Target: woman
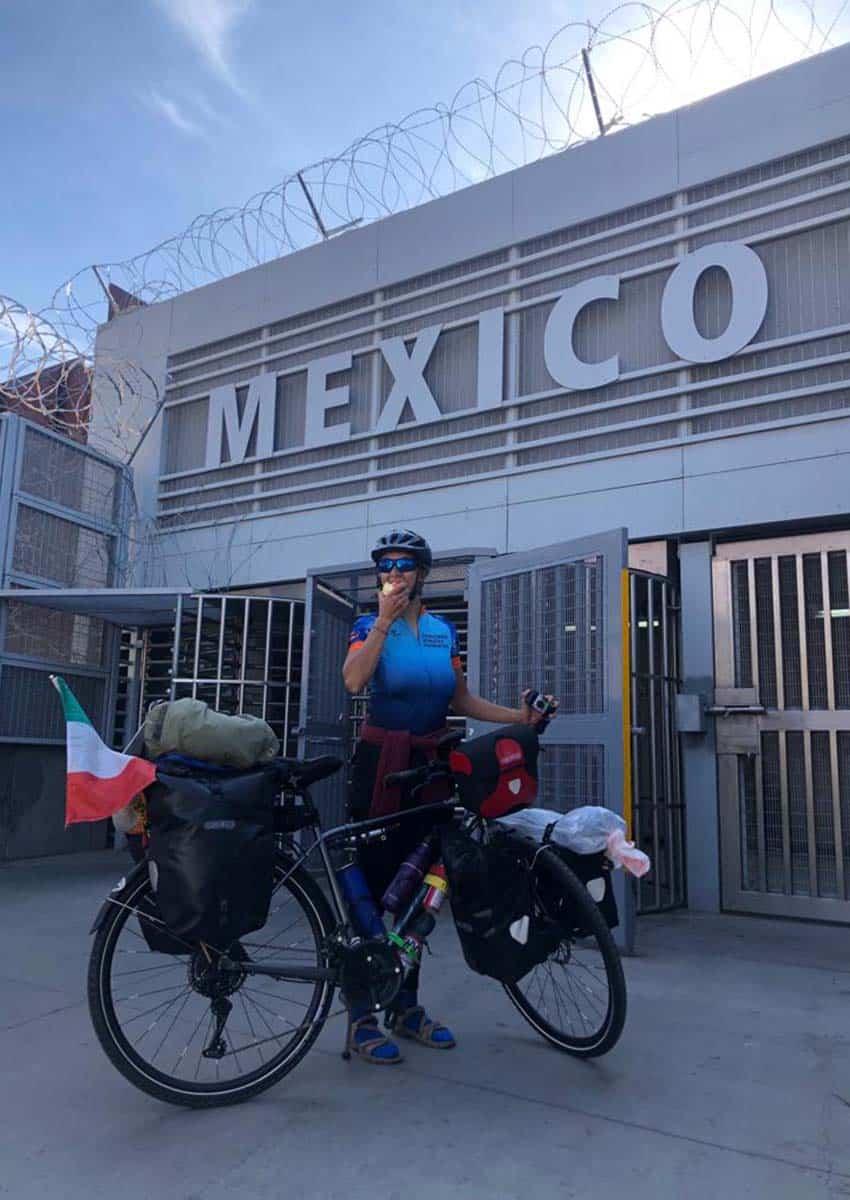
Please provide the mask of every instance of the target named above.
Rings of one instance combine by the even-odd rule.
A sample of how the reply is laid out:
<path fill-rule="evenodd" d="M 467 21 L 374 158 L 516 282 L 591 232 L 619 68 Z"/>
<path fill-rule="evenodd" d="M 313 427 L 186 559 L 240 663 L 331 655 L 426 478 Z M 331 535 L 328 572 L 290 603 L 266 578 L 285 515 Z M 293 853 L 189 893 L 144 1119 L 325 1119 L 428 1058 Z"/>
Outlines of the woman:
<path fill-rule="evenodd" d="M 382 815 L 411 807 L 410 795 L 383 786 L 383 776 L 431 760 L 446 729 L 446 713 L 502 724 L 537 724 L 542 718 L 521 699 L 517 710 L 491 703 L 469 692 L 460 662 L 456 630 L 449 621 L 428 612 L 421 599 L 424 581 L 432 564 L 432 551 L 423 537 L 409 530 L 397 529 L 379 538 L 370 554 L 377 568 L 378 611 L 355 620 L 343 672 L 345 686 L 352 695 L 369 689 L 368 713 L 352 761 L 350 806 L 353 819 Z M 407 817 L 385 840 L 368 844 L 361 853 L 361 867 L 377 903 L 405 857 L 435 827 L 433 816 Z M 418 1000 L 418 970 L 405 981 L 386 1023 L 395 1034 L 433 1048 L 448 1049 L 456 1044 L 450 1029 L 428 1017 Z M 379 1031 L 375 1014 L 352 1009 L 352 1051 L 371 1063 L 392 1064 L 402 1061 L 398 1045 Z M 419 804 L 444 798 L 433 794 L 417 798 Z"/>

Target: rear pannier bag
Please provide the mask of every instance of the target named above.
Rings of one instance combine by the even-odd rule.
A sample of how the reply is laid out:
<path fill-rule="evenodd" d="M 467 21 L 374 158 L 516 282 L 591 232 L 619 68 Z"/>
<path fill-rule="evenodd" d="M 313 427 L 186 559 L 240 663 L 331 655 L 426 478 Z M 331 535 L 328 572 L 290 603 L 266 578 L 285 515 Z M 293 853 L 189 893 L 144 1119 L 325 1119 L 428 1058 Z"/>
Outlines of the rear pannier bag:
<path fill-rule="evenodd" d="M 507 847 L 481 844 L 459 831 L 447 831 L 442 837 L 442 857 L 448 879 L 451 907 L 465 960 L 472 970 L 507 983 L 517 981 L 552 954 L 562 939 L 561 930 L 540 911 L 534 900 L 534 891 L 527 864 L 521 856 Z"/>
<path fill-rule="evenodd" d="M 467 809 L 486 818 L 496 818 L 532 804 L 537 796 L 537 759 L 539 750 L 538 735 L 531 726 L 517 724 L 500 728 L 494 732 L 464 741 L 449 754 L 448 763 L 456 781 L 461 802 Z"/>
<path fill-rule="evenodd" d="M 240 937 L 261 928 L 267 920 L 273 885 L 275 845 L 274 808 L 278 787 L 276 771 L 269 767 L 235 774 L 215 774 L 196 771 L 174 774 L 159 770 L 156 782 L 148 788 L 150 839 L 148 849 L 149 868 L 158 912 L 171 933 L 192 944 L 202 941 L 223 949 Z"/>

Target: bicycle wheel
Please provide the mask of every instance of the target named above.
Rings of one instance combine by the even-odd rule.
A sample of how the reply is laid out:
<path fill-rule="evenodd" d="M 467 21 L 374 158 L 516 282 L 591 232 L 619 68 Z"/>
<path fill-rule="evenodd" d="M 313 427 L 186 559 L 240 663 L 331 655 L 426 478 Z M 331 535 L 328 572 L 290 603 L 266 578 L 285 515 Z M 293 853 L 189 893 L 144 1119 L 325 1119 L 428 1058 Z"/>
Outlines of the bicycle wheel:
<path fill-rule="evenodd" d="M 619 953 L 607 924 L 584 885 L 553 850 L 535 855 L 532 871 L 536 895 L 543 911 L 561 926 L 565 936 L 554 952 L 519 981 L 504 985 L 507 994 L 527 1022 L 551 1044 L 572 1055 L 589 1058 L 605 1054 L 617 1043 L 624 1026 L 627 1006 L 625 981 Z"/>
<path fill-rule="evenodd" d="M 150 919 L 153 892 L 146 871 L 110 910 L 95 937 L 88 972 L 89 1008 L 96 1033 L 109 1059 L 132 1084 L 160 1100 L 192 1107 L 210 1107 L 244 1101 L 273 1085 L 294 1068 L 314 1042 L 328 1014 L 334 986 L 327 981 L 292 983 L 220 968 L 199 947 L 177 954 L 152 951 L 144 934 L 169 948 L 162 926 Z M 300 868 L 283 881 L 291 865 L 281 857 L 275 865 L 275 886 L 267 922 L 263 929 L 240 939 L 228 952 L 231 960 L 291 959 L 305 966 L 327 967 L 326 941 L 335 926 L 330 909 L 317 884 Z M 220 1042 L 212 1056 L 217 1023 L 213 1005 L 231 1005 Z"/>

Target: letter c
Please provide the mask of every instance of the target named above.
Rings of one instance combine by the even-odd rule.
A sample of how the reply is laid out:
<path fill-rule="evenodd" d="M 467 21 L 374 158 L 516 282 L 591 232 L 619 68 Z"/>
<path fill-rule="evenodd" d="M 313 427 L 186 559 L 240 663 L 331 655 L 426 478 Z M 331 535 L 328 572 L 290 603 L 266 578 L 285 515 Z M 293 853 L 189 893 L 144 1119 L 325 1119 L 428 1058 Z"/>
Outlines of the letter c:
<path fill-rule="evenodd" d="M 549 317 L 544 334 L 544 361 L 549 372 L 558 383 L 574 389 L 587 389 L 602 386 L 615 380 L 619 374 L 619 357 L 615 355 L 601 362 L 589 363 L 578 358 L 573 347 L 574 326 L 578 315 L 585 306 L 596 300 L 618 300 L 620 282 L 617 276 L 610 275 L 591 278 L 568 289 L 556 303 Z"/>

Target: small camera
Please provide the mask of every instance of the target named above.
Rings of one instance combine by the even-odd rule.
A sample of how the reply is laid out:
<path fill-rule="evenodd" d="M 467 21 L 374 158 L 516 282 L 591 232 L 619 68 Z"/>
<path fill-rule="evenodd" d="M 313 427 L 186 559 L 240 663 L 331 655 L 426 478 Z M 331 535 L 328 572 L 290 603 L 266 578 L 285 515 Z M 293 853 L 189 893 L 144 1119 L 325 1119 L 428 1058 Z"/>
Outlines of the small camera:
<path fill-rule="evenodd" d="M 544 717 L 549 715 L 555 711 L 557 705 L 540 692 L 532 690 L 526 698 L 526 702 L 531 709 Z"/>

